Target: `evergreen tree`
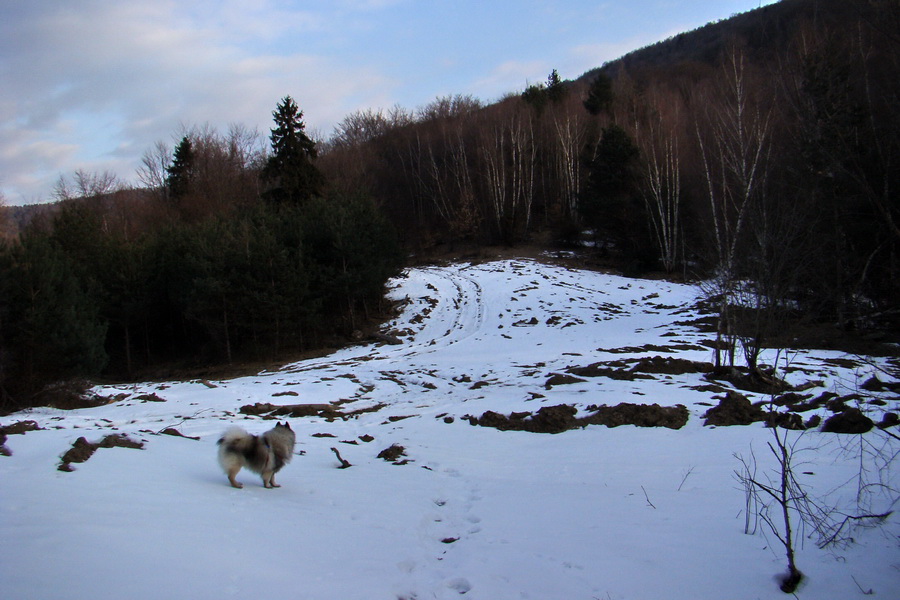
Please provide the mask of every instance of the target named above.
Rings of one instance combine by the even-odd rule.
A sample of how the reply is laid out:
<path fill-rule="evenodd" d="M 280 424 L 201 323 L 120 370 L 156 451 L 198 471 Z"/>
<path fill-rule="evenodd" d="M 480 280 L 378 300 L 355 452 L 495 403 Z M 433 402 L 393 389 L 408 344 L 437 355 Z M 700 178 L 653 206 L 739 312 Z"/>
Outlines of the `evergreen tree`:
<path fill-rule="evenodd" d="M 639 151 L 625 130 L 614 124 L 602 129 L 601 139 L 589 152 L 585 161 L 587 175 L 580 199 L 579 210 L 587 226 L 593 229 L 599 245 L 610 244 L 622 257 L 634 262 L 632 266 L 637 267 L 652 260 L 653 243 L 650 238 L 645 206 L 639 194 L 637 169 L 639 162 Z"/>
<path fill-rule="evenodd" d="M 107 363 L 107 356 L 104 348 L 107 326 L 100 317 L 98 309 L 84 282 L 77 275 L 73 262 L 46 233 L 32 231 L 24 234 L 18 244 L 8 247 L 0 260 L 4 313 L 0 337 L 9 352 L 7 378 L 14 381 L 4 387 L 12 394 L 29 395 L 50 382 L 71 377 L 97 375 Z"/>
<path fill-rule="evenodd" d="M 612 80 L 605 74 L 600 72 L 590 84 L 587 98 L 582 102 L 585 108 L 591 115 L 598 115 L 609 110 L 611 106 L 613 99 Z"/>
<path fill-rule="evenodd" d="M 319 194 L 324 183 L 324 178 L 314 163 L 317 157 L 316 143 L 305 134 L 305 126 L 302 120 L 303 114 L 291 96 L 286 96 L 277 106 L 273 114 L 275 125 L 270 135 L 272 154 L 268 159 L 262 172 L 262 178 L 268 186 L 265 196 L 277 202 L 301 203 Z"/>
<path fill-rule="evenodd" d="M 194 175 L 195 159 L 191 140 L 188 136 L 184 136 L 174 151 L 174 156 L 172 164 L 167 167 L 167 177 L 166 182 L 170 198 L 177 199 L 186 195 L 190 190 Z"/>
<path fill-rule="evenodd" d="M 567 91 L 556 69 L 553 69 L 548 77 L 545 93 L 550 103 L 557 104 L 565 98 Z"/>

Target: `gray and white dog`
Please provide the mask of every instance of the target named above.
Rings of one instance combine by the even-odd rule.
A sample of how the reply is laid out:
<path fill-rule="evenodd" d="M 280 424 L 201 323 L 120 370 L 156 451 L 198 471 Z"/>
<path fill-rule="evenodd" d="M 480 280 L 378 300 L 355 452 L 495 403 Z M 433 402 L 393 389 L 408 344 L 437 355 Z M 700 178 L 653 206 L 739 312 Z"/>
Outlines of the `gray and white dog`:
<path fill-rule="evenodd" d="M 218 441 L 218 460 L 233 487 L 242 488 L 242 484 L 236 481 L 235 477 L 243 466 L 261 475 L 265 488 L 281 487 L 275 483 L 274 475 L 292 459 L 296 436 L 287 420 L 283 425 L 279 422 L 274 428 L 259 436 L 250 434 L 238 426 L 229 428 Z"/>

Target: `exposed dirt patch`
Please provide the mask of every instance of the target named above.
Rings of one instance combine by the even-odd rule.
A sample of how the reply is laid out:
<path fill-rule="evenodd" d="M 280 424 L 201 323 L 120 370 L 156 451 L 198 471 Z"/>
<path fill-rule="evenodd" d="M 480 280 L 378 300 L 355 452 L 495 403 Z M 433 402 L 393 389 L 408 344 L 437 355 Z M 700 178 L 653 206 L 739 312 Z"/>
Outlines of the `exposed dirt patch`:
<path fill-rule="evenodd" d="M 48 406 L 60 409 L 67 410 L 98 407 L 110 403 L 113 399 L 98 395 L 90 392 L 91 383 L 84 380 L 70 380 L 49 385 L 38 393 L 30 404 L 37 406 Z"/>
<path fill-rule="evenodd" d="M 596 363 L 583 367 L 573 367 L 567 370 L 570 373 L 582 377 L 605 377 L 616 380 L 622 380 L 633 381 L 637 379 L 654 379 L 649 375 L 637 373 L 629 368 L 615 367 L 609 365 L 622 365 L 624 361 L 619 361 L 615 363 Z"/>
<path fill-rule="evenodd" d="M 664 374 L 677 375 L 689 373 L 709 373 L 713 371 L 713 367 L 710 363 L 660 356 L 594 363 L 588 366 L 568 368 L 567 373 L 582 377 L 606 377 L 610 379 L 632 381 L 639 379 L 653 379 L 653 375 Z"/>
<path fill-rule="evenodd" d="M 883 415 L 882 421 L 875 425 L 880 429 L 886 429 L 890 427 L 894 427 L 900 424 L 900 417 L 897 413 L 889 412 Z"/>
<path fill-rule="evenodd" d="M 166 428 L 159 432 L 160 434 L 167 435 L 189 439 L 195 440 L 199 440 L 199 437 L 191 436 L 186 436 L 176 429 L 172 427 L 168 427 L 170 428 Z"/>
<path fill-rule="evenodd" d="M 145 394 L 134 397 L 134 400 L 139 401 L 143 403 L 150 402 L 165 402 L 166 400 L 154 393 Z"/>
<path fill-rule="evenodd" d="M 600 348 L 596 351 L 603 352 L 614 354 L 635 354 L 645 352 L 651 352 L 674 353 L 681 351 L 698 350 L 704 350 L 705 348 L 701 346 L 690 344 L 674 344 L 663 346 L 652 344 L 646 344 L 642 346 L 630 346 L 618 348 L 606 349 Z"/>
<path fill-rule="evenodd" d="M 80 437 L 74 442 L 72 446 L 61 458 L 61 463 L 57 469 L 61 471 L 70 472 L 74 470 L 70 463 L 82 463 L 87 461 L 94 453 L 97 449 L 102 448 L 122 447 L 136 449 L 143 449 L 143 442 L 136 441 L 131 439 L 126 434 L 113 434 L 104 437 L 100 442 L 96 443 L 88 442 L 85 437 Z"/>
<path fill-rule="evenodd" d="M 622 403 L 614 407 L 596 406 L 587 407 L 593 413 L 581 418 L 576 418 L 577 408 L 565 404 L 540 408 L 537 413 L 525 412 L 514 412 L 507 416 L 488 410 L 480 417 L 466 416 L 470 424 L 495 428 L 501 430 L 526 431 L 536 433 L 559 433 L 593 424 L 614 427 L 622 425 L 634 425 L 642 427 L 663 427 L 678 429 L 686 423 L 689 417 L 688 409 L 682 405 L 671 407 L 662 407 L 658 405 L 643 405 Z"/>
<path fill-rule="evenodd" d="M 303 404 L 281 405 L 274 405 L 270 403 L 254 403 L 256 404 L 241 406 L 240 413 L 249 415 L 262 416 L 269 418 L 274 418 L 283 416 L 294 417 L 307 417 L 312 416 L 335 417 L 343 415 L 328 404 Z"/>
<path fill-rule="evenodd" d="M 21 434 L 31 431 L 41 430 L 41 428 L 35 421 L 29 420 L 25 420 L 1 427 L 0 428 L 0 434 L 6 434 L 10 435 Z"/>
<path fill-rule="evenodd" d="M 730 390 L 720 400 L 718 405 L 710 409 L 703 415 L 705 419 L 704 425 L 721 426 L 746 425 L 765 420 L 766 414 L 760 406 L 752 404 L 747 397 L 737 392 Z"/>
<path fill-rule="evenodd" d="M 545 383 L 545 388 L 550 389 L 555 386 L 562 385 L 567 385 L 585 382 L 587 380 L 574 376 L 565 374 L 553 373 Z"/>
<path fill-rule="evenodd" d="M 405 464 L 409 462 L 408 460 L 402 460 L 401 457 L 406 456 L 406 450 L 404 446 L 397 444 L 392 444 L 391 446 L 381 451 L 376 457 L 397 465 Z"/>
<path fill-rule="evenodd" d="M 714 368 L 705 375 L 706 379 L 715 382 L 724 381 L 741 390 L 757 393 L 773 395 L 791 390 L 791 386 L 784 381 L 769 373 L 759 372 L 749 372 L 746 368 L 730 367 Z"/>
<path fill-rule="evenodd" d="M 41 429 L 35 421 L 26 420 L 5 426 L 0 427 L 0 456 L 12 456 L 11 450 L 5 445 L 9 435 L 23 434 L 29 431 L 33 431 Z"/>
<path fill-rule="evenodd" d="M 880 380 L 874 375 L 861 385 L 862 389 L 872 392 L 883 392 L 888 391 L 896 393 L 900 393 L 900 382 L 891 382 L 887 383 Z"/>
<path fill-rule="evenodd" d="M 654 357 L 639 359 L 637 363 L 632 367 L 632 371 L 639 372 L 657 374 L 666 374 L 677 375 L 689 373 L 710 373 L 713 369 L 713 364 L 706 362 L 701 362 L 669 357 L 654 356 Z"/>
<path fill-rule="evenodd" d="M 858 434 L 865 433 L 871 430 L 875 425 L 873 421 L 862 413 L 859 409 L 851 407 L 826 419 L 822 427 L 823 432 L 850 434 Z"/>
<path fill-rule="evenodd" d="M 678 405 L 671 407 L 663 407 L 656 404 L 649 405 L 621 403 L 613 407 L 588 407 L 589 410 L 595 410 L 595 414 L 582 419 L 589 424 L 597 424 L 615 427 L 622 425 L 633 425 L 641 427 L 664 427 L 672 429 L 679 429 L 685 425 L 689 418 L 689 410 L 683 405 Z"/>

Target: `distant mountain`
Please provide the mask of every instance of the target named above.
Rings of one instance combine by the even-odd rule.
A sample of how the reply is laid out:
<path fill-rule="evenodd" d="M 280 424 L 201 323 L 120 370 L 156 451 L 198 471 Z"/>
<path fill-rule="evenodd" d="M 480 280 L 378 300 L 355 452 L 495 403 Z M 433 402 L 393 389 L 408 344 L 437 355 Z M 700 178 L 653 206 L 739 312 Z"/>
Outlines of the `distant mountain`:
<path fill-rule="evenodd" d="M 877 7 L 898 0 L 782 0 L 776 3 L 707 24 L 692 31 L 682 33 L 631 52 L 618 59 L 585 73 L 580 79 L 591 79 L 600 69 L 611 75 L 622 69 L 635 72 L 686 63 L 698 63 L 710 66 L 715 64 L 729 43 L 739 41 L 755 60 L 772 60 L 780 54 L 795 37 L 801 23 L 814 23 L 816 27 L 825 29 L 844 26 L 862 20 L 874 22 Z"/>

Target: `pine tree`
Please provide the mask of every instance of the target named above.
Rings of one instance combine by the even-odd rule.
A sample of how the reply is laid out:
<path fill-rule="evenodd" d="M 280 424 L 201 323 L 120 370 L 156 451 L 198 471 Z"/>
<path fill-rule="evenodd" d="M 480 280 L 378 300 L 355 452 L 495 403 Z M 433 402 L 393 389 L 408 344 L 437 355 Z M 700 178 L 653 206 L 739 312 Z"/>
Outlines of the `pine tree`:
<path fill-rule="evenodd" d="M 302 120 L 303 114 L 291 96 L 286 96 L 277 106 L 273 114 L 275 124 L 270 136 L 272 152 L 262 172 L 262 178 L 268 186 L 265 196 L 277 202 L 301 203 L 319 194 L 325 180 L 314 163 L 317 156 L 316 143 L 305 134 L 305 125 Z"/>
<path fill-rule="evenodd" d="M 597 115 L 610 109 L 613 99 L 612 80 L 605 74 L 601 72 L 597 74 L 596 78 L 590 84 L 587 98 L 582 102 L 585 108 L 591 115 Z"/>
<path fill-rule="evenodd" d="M 172 164 L 167 169 L 167 186 L 170 198 L 177 199 L 186 195 L 190 190 L 194 174 L 195 159 L 191 139 L 185 135 L 174 151 L 174 156 Z"/>
<path fill-rule="evenodd" d="M 548 77 L 545 93 L 549 101 L 554 104 L 558 103 L 565 98 L 567 91 L 556 69 L 553 69 Z"/>

